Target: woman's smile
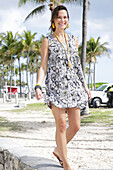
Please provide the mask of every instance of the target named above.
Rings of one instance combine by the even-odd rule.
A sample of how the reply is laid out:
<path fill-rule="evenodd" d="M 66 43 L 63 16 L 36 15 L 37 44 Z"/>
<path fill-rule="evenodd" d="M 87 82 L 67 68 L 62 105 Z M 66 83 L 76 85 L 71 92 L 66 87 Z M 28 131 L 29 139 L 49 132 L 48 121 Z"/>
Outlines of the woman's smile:
<path fill-rule="evenodd" d="M 61 10 L 58 12 L 58 16 L 54 21 L 56 29 L 59 28 L 65 29 L 67 25 L 68 21 L 68 19 L 67 12 L 65 10 Z"/>

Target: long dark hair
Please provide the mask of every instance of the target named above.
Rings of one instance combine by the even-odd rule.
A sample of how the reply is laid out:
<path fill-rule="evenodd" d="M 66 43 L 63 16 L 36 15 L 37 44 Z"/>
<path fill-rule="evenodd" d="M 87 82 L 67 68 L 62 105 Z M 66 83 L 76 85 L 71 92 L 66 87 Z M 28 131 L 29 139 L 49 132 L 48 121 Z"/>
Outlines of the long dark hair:
<path fill-rule="evenodd" d="M 66 7 L 62 5 L 60 5 L 55 8 L 54 9 L 52 13 L 51 20 L 51 24 L 50 29 L 54 32 L 56 28 L 52 28 L 52 23 L 54 23 L 54 19 L 58 17 L 58 12 L 61 10 L 65 10 L 67 12 L 67 16 L 69 20 L 69 15 L 68 11 Z"/>

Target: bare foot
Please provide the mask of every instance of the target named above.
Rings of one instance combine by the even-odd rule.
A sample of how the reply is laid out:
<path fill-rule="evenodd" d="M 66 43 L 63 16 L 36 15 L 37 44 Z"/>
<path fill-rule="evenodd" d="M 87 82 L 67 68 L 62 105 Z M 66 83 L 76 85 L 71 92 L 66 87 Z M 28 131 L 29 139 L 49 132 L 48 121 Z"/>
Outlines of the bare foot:
<path fill-rule="evenodd" d="M 63 167 L 63 162 L 60 158 L 57 147 L 56 147 L 53 152 L 54 155 L 58 160 L 61 166 Z"/>
<path fill-rule="evenodd" d="M 54 152 L 59 156 L 58 148 L 56 147 L 55 146 Z"/>
<path fill-rule="evenodd" d="M 64 170 L 71 170 L 70 166 L 69 166 L 68 162 L 65 163 L 60 159 L 60 155 L 57 147 L 55 147 L 54 152 L 55 153 L 54 155 L 57 157 L 58 160 L 59 160 L 59 162 L 63 166 Z M 55 154 L 57 154 L 55 155 Z M 56 155 L 58 155 L 56 156 Z M 57 157 L 58 156 L 58 157 Z M 60 159 L 60 160 L 59 159 Z"/>

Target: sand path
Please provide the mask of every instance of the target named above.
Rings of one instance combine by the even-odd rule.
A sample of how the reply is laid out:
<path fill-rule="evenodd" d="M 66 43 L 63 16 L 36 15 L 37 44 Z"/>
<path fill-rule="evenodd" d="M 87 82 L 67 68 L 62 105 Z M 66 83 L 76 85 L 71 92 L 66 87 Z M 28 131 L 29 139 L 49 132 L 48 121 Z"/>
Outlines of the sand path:
<path fill-rule="evenodd" d="M 54 119 L 51 113 L 38 111 L 32 111 L 29 113 L 25 111 L 26 112 L 18 113 L 13 113 L 5 111 L 0 111 L 0 116 L 6 117 L 10 122 L 15 122 L 19 125 L 23 127 L 21 131 L 11 132 L 13 131 L 7 132 L 0 132 L 0 147 L 2 147 L 9 150 L 10 151 L 15 155 L 20 157 L 25 156 L 34 156 L 47 158 L 52 159 L 57 161 L 55 157 L 53 156 L 52 151 L 54 150 L 55 144 L 54 135 L 55 137 L 55 126 Z M 87 126 L 81 126 L 81 128 L 74 138 L 68 145 L 68 159 L 73 170 L 92 169 L 113 169 L 113 126 L 104 126 L 104 124 L 91 124 Z"/>

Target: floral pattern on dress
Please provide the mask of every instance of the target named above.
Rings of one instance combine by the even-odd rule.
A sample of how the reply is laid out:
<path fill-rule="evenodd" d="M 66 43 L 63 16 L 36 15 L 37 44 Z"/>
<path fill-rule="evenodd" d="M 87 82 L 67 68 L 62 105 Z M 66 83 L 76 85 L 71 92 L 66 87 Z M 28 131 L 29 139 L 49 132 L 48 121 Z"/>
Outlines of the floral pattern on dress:
<path fill-rule="evenodd" d="M 78 55 L 78 53 L 75 42 L 75 39 L 73 35 L 68 34 L 69 53 L 69 57 L 72 67 L 71 69 L 68 65 L 68 61 L 64 48 L 59 41 L 58 41 L 51 35 L 50 35 L 47 37 L 49 42 L 49 51 L 48 62 L 47 73 L 45 82 L 46 88 L 45 102 L 50 108 L 50 102 L 57 107 L 62 108 L 69 108 L 76 107 L 82 109 L 84 109 L 86 107 L 88 100 L 88 96 L 85 90 L 83 77 L 82 72 L 81 64 L 80 62 L 80 58 Z"/>

